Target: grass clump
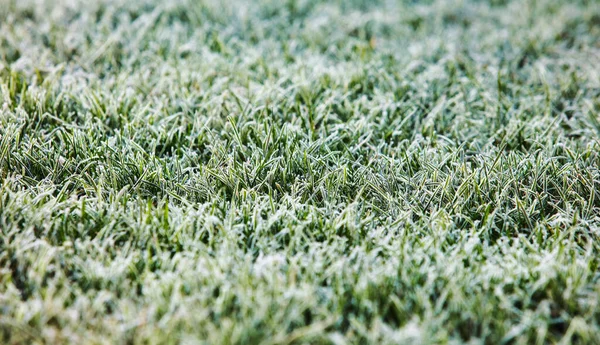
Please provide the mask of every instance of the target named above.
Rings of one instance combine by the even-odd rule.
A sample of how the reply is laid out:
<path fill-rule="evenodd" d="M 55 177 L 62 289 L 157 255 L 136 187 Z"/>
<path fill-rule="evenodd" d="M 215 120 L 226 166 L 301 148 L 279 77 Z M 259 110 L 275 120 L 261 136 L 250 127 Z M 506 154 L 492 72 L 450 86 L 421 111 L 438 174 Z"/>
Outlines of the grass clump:
<path fill-rule="evenodd" d="M 0 343 L 179 344 L 211 343 L 320 344 L 387 343 L 436 344 L 595 344 L 600 342 L 600 140 L 600 8 L 595 1 L 352 1 L 152 1 L 0 1 Z"/>

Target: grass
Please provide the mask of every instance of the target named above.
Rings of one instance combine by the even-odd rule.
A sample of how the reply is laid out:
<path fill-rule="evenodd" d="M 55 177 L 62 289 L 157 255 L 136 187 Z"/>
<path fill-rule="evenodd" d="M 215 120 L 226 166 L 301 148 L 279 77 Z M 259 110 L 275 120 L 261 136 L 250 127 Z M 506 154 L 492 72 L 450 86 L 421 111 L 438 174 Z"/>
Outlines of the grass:
<path fill-rule="evenodd" d="M 600 5 L 594 1 L 402 1 L 368 0 L 153 1 L 0 0 L 0 343 L 7 344 L 384 344 L 600 344 Z"/>

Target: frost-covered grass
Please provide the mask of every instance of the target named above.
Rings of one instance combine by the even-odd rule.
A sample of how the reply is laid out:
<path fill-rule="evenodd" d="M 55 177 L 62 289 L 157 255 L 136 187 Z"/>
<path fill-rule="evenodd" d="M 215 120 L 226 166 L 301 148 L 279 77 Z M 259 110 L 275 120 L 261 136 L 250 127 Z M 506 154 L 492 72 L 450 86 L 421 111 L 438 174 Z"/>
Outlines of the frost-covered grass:
<path fill-rule="evenodd" d="M 600 344 L 600 4 L 596 1 L 441 1 L 295 0 L 291 1 L 145 0 L 0 0 L 0 344 L 378 344 Z"/>

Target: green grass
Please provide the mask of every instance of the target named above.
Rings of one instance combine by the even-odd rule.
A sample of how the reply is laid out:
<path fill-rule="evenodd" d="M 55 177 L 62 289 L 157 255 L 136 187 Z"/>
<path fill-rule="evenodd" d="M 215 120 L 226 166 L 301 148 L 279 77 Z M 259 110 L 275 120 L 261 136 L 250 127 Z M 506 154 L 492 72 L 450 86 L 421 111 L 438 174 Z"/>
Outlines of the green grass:
<path fill-rule="evenodd" d="M 134 1 L 0 0 L 0 344 L 600 344 L 600 5 L 597 1 L 394 1 L 340 0 Z"/>

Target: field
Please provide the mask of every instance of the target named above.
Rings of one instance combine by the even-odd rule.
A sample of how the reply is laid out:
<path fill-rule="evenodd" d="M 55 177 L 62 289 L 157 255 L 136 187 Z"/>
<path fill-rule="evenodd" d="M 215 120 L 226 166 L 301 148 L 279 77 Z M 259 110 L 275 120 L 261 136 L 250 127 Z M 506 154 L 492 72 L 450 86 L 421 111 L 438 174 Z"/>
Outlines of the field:
<path fill-rule="evenodd" d="M 173 0 L 0 0 L 0 344 L 600 344 L 600 2 L 579 0 L 452 1 L 320 0 Z"/>

